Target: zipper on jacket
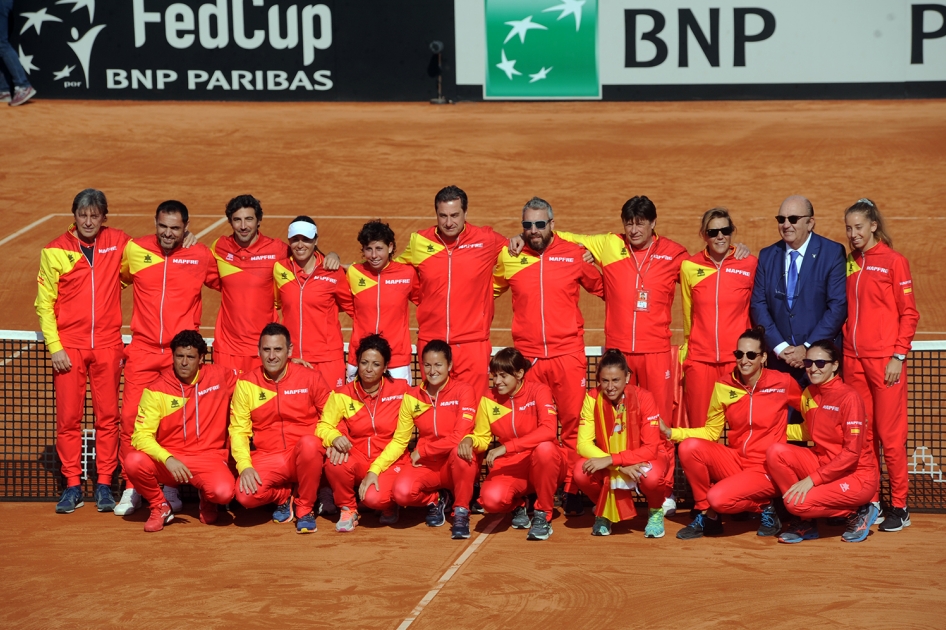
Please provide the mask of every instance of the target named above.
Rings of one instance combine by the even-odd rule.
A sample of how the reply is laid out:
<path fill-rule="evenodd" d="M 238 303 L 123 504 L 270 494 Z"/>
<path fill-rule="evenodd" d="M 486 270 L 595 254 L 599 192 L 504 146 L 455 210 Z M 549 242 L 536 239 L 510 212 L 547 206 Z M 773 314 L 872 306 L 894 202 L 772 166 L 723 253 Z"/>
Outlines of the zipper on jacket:
<path fill-rule="evenodd" d="M 95 289 L 94 266 L 94 262 L 88 262 L 91 270 L 92 300 L 91 325 L 91 346 L 93 350 L 95 347 Z M 93 240 L 93 250 L 95 249 L 97 240 Z M 95 257 L 93 252 L 93 261 Z"/>
<path fill-rule="evenodd" d="M 284 450 L 288 448 L 285 435 L 284 422 L 283 415 L 281 412 L 281 405 L 280 401 L 282 396 L 278 390 L 280 389 L 279 384 L 277 384 L 277 392 L 276 396 L 277 400 L 277 414 L 279 418 L 281 434 L 283 443 Z"/>
<path fill-rule="evenodd" d="M 715 295 L 715 310 L 714 335 L 716 350 L 716 362 L 720 362 L 719 333 L 719 301 L 720 279 L 723 263 L 719 263 L 717 266 Z"/>
<path fill-rule="evenodd" d="M 754 390 L 758 384 L 758 380 L 753 386 L 751 390 L 748 390 L 749 398 L 749 433 L 743 444 L 743 456 L 747 458 L 747 446 L 753 434 L 753 406 Z"/>
<path fill-rule="evenodd" d="M 852 344 L 855 356 L 859 356 L 857 349 L 857 332 L 859 316 L 859 285 L 863 272 L 866 267 L 866 253 L 861 251 L 861 270 L 858 274 L 855 283 L 855 305 L 854 323 L 852 337 Z"/>
<path fill-rule="evenodd" d="M 382 279 L 381 275 L 384 271 L 382 270 L 378 272 L 377 292 L 376 305 L 376 319 L 375 334 L 379 334 L 380 330 L 381 292 Z"/>
<path fill-rule="evenodd" d="M 166 288 L 167 265 L 169 256 L 165 256 L 164 260 L 164 264 L 162 284 L 162 290 L 159 309 L 159 344 L 162 354 L 164 353 L 163 339 L 164 325 L 163 313 Z"/>
<path fill-rule="evenodd" d="M 544 305 L 544 251 L 540 258 L 540 310 L 542 326 L 542 334 L 544 355 L 547 359 L 548 353 L 546 333 L 546 327 Z"/>

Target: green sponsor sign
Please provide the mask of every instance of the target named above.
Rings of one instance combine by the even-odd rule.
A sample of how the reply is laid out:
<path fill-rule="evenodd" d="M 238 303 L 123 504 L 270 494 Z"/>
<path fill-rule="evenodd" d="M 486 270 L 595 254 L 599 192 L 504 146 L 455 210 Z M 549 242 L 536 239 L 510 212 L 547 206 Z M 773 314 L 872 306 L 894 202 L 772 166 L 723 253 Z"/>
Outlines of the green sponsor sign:
<path fill-rule="evenodd" d="M 597 58 L 597 0 L 485 0 L 487 67 L 484 98 L 601 98 Z"/>

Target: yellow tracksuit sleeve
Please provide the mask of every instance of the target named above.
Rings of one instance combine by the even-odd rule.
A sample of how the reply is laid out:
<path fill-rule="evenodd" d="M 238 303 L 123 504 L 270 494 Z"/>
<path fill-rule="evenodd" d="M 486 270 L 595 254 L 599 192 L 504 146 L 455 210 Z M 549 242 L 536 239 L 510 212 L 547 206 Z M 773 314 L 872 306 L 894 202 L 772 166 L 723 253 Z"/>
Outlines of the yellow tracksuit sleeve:
<path fill-rule="evenodd" d="M 474 429 L 473 433 L 466 436 L 472 439 L 473 443 L 473 447 L 476 452 L 485 452 L 489 447 L 493 439 L 489 417 L 489 408 L 491 401 L 486 397 L 482 397 L 474 419 Z"/>
<path fill-rule="evenodd" d="M 397 426 L 391 440 L 370 466 L 369 471 L 380 475 L 404 454 L 414 430 L 414 417 L 412 411 L 412 406 L 415 401 L 413 397 L 405 395 L 400 406 Z"/>
<path fill-rule="evenodd" d="M 155 439 L 155 435 L 164 416 L 163 406 L 159 397 L 146 387 L 143 392 L 139 403 L 134 432 L 131 438 L 132 447 L 148 455 L 157 461 L 164 463 L 172 454 L 161 446 Z"/>
<path fill-rule="evenodd" d="M 394 260 L 399 263 L 410 265 L 414 265 L 412 246 L 414 238 L 414 232 L 408 238 L 406 247 L 401 252 Z"/>
<path fill-rule="evenodd" d="M 62 270 L 55 255 L 45 248 L 41 253 L 40 269 L 37 279 L 38 290 L 34 305 L 47 348 L 50 354 L 60 351 L 63 347 L 60 341 L 54 308 L 58 298 L 59 282 Z"/>
<path fill-rule="evenodd" d="M 679 351 L 679 363 L 684 363 L 688 353 L 689 342 L 692 326 L 692 287 L 690 277 L 684 270 L 684 266 L 690 263 L 685 263 L 681 268 L 679 279 L 681 288 L 684 339 Z"/>
<path fill-rule="evenodd" d="M 559 231 L 555 231 L 556 235 L 567 241 L 581 245 L 591 252 L 596 262 L 601 265 L 610 234 L 586 235 Z"/>
<path fill-rule="evenodd" d="M 679 442 L 687 438 L 694 437 L 711 441 L 718 441 L 726 422 L 725 415 L 726 408 L 720 396 L 720 391 L 729 391 L 717 383 L 712 396 L 705 426 L 698 428 L 671 428 L 671 441 Z"/>
<path fill-rule="evenodd" d="M 596 402 L 595 398 L 586 394 L 580 414 L 580 420 L 578 431 L 576 449 L 579 455 L 584 458 L 595 458 L 605 457 L 610 454 L 605 452 L 599 448 L 595 442 L 596 432 L 596 426 L 594 409 Z"/>
<path fill-rule="evenodd" d="M 799 409 L 803 419 L 803 422 L 799 424 L 789 424 L 786 428 L 786 436 L 789 441 L 810 441 L 811 437 L 807 425 L 807 415 L 810 410 L 818 406 L 809 389 L 807 387 L 801 395 Z"/>
<path fill-rule="evenodd" d="M 493 295 L 494 299 L 500 296 L 509 289 L 509 284 L 505 274 L 504 256 L 506 255 L 506 251 L 504 248 L 497 258 L 497 262 L 493 272 Z"/>
<path fill-rule="evenodd" d="M 238 472 L 242 473 L 245 469 L 253 466 L 250 448 L 250 440 L 253 434 L 252 428 L 251 405 L 251 390 L 252 386 L 248 381 L 238 380 L 231 400 L 229 433 L 231 445 L 231 450 Z"/>
<path fill-rule="evenodd" d="M 133 280 L 133 276 L 131 272 L 131 267 L 128 255 L 129 249 L 133 242 L 129 240 L 123 251 L 120 267 L 120 280 L 123 288 L 132 284 Z"/>
<path fill-rule="evenodd" d="M 335 439 L 344 435 L 336 428 L 344 416 L 343 411 L 345 407 L 344 401 L 336 392 L 332 392 L 329 397 L 324 407 L 321 418 L 316 427 L 316 436 L 322 440 L 325 448 L 331 447 Z"/>

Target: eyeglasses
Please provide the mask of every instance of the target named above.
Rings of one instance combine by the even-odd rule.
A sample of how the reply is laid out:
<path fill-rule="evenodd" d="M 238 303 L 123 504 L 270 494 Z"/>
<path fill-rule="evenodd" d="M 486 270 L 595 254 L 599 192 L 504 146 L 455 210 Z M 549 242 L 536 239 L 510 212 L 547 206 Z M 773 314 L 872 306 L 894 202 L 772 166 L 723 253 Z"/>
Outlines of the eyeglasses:
<path fill-rule="evenodd" d="M 745 352 L 736 349 L 733 353 L 737 360 L 741 360 L 744 356 L 750 360 L 754 360 L 762 356 L 763 353 L 751 351 Z"/>
<path fill-rule="evenodd" d="M 813 215 L 809 215 L 797 216 L 796 215 L 784 216 L 779 215 L 774 218 L 781 226 L 787 218 L 790 224 L 794 225 L 801 219 L 808 218 Z"/>
<path fill-rule="evenodd" d="M 818 369 L 822 369 L 829 364 L 834 363 L 834 361 L 820 359 L 816 360 L 806 359 L 802 360 L 805 368 L 810 368 L 815 365 Z"/>
<path fill-rule="evenodd" d="M 729 236 L 733 233 L 733 229 L 730 225 L 729 227 L 710 229 L 706 229 L 706 235 L 710 238 L 715 238 L 721 233 L 725 236 Z"/>
<path fill-rule="evenodd" d="M 536 229 L 540 230 L 544 230 L 548 225 L 550 221 L 542 220 L 537 221 L 522 221 L 521 224 L 524 230 L 530 230 L 534 224 Z"/>

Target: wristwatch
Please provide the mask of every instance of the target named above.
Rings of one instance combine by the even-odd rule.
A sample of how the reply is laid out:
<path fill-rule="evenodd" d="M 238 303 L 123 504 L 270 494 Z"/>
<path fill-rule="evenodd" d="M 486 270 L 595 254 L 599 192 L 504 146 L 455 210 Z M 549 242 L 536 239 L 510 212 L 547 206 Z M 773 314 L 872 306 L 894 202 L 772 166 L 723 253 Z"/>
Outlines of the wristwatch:
<path fill-rule="evenodd" d="M 893 358 L 898 360 L 902 362 L 906 360 L 906 354 L 896 354 L 896 353 L 892 355 Z"/>

